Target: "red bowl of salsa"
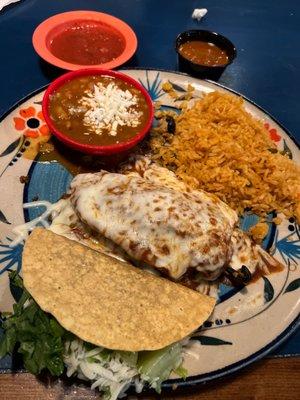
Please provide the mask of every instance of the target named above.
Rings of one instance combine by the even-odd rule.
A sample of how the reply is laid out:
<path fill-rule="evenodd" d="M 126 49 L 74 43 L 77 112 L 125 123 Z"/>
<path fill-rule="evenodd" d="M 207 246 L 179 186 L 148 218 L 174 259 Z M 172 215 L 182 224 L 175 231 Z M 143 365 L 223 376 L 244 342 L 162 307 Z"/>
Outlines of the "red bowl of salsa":
<path fill-rule="evenodd" d="M 55 15 L 42 22 L 35 30 L 32 39 L 33 45 L 37 53 L 47 62 L 63 69 L 70 70 L 75 70 L 83 68 L 95 68 L 112 69 L 117 67 L 129 60 L 135 52 L 137 47 L 137 39 L 133 30 L 123 21 L 110 15 L 98 12 L 90 11 L 72 11 Z"/>
<path fill-rule="evenodd" d="M 42 103 L 42 110 L 46 122 L 54 136 L 71 148 L 90 154 L 109 155 L 126 151 L 138 144 L 150 130 L 154 115 L 154 107 L 150 96 L 144 87 L 134 79 L 120 72 L 95 68 L 96 69 L 83 69 L 66 73 L 52 82 L 45 92 Z"/>

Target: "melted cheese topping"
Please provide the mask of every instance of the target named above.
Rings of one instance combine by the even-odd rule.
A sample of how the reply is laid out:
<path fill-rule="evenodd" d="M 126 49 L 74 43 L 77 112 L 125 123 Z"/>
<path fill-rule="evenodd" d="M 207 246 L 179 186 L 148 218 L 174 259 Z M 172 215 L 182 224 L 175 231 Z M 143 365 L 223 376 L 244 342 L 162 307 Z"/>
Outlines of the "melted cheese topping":
<path fill-rule="evenodd" d="M 252 274 L 255 272 L 257 267 L 262 267 L 262 260 L 258 251 L 259 246 L 252 242 L 248 236 L 244 232 L 239 229 L 234 229 L 231 239 L 232 250 L 233 252 L 230 263 L 231 267 L 237 270 L 243 265 L 247 267 Z"/>
<path fill-rule="evenodd" d="M 68 199 L 59 200 L 59 210 L 57 206 L 56 210 L 52 215 L 52 222 L 48 229 L 57 234 L 78 242 L 92 249 L 118 259 L 121 261 L 128 261 L 128 258 L 123 250 L 113 242 L 101 235 L 91 231 L 90 227 L 79 220 L 71 203 L 69 197 Z"/>
<path fill-rule="evenodd" d="M 166 169 L 155 166 L 144 171 L 140 171 L 144 177 L 133 171 L 127 175 L 118 174 L 102 171 L 96 174 L 85 174 L 79 175 L 71 182 L 71 202 L 79 217 L 92 228 L 119 245 L 133 258 L 143 261 L 152 266 L 165 271 L 173 278 L 177 279 L 183 275 L 188 268 L 195 268 L 211 279 L 215 279 L 222 271 L 223 267 L 229 262 L 231 256 L 230 243 L 233 230 L 237 222 L 237 216 L 235 212 L 215 197 L 201 191 L 188 190 L 183 183 L 178 181 L 174 174 Z"/>
<path fill-rule="evenodd" d="M 262 274 L 267 275 L 274 271 L 279 271 L 283 268 L 281 264 L 257 244 L 251 240 L 247 234 L 240 229 L 236 228 L 233 232 L 231 239 L 232 255 L 230 262 L 230 266 L 237 271 L 243 265 L 245 265 L 253 276 L 256 271 L 261 271 Z"/>
<path fill-rule="evenodd" d="M 204 279 L 213 280 L 217 278 L 224 268 L 228 265 L 237 270 L 244 264 L 253 275 L 259 271 L 264 274 L 279 271 L 284 267 L 250 239 L 247 234 L 236 227 L 237 221 L 236 213 L 213 195 L 200 191 L 191 190 L 170 171 L 155 164 L 145 157 L 138 157 L 133 163 L 123 166 L 122 171 L 125 175 L 113 174 L 103 171 L 97 174 L 86 174 L 76 177 L 71 184 L 71 196 L 54 204 L 41 201 L 23 204 L 25 208 L 44 206 L 46 209 L 40 217 L 14 228 L 16 237 L 11 246 L 21 243 L 37 225 L 41 224 L 56 233 L 77 241 L 91 248 L 122 260 L 130 261 L 147 270 L 154 272 L 149 266 L 165 270 L 172 278 L 179 279 L 182 283 L 194 288 L 199 285 L 199 277 L 193 282 L 190 274 L 184 274 L 188 268 L 195 268 Z M 50 228 L 47 219 L 51 213 L 52 219 Z M 201 287 L 196 290 L 205 290 Z"/>

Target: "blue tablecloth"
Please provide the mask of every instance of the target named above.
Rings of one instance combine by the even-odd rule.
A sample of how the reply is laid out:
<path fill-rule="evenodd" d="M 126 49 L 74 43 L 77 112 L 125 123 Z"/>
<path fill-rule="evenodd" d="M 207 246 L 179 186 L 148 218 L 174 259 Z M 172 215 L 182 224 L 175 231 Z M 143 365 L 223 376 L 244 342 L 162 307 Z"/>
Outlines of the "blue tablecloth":
<path fill-rule="evenodd" d="M 300 121 L 300 103 L 299 99 L 300 87 L 300 2 L 293 0 L 247 0 L 172 0 L 167 1 L 155 0 L 36 0 L 23 0 L 0 11 L 0 115 L 22 97 L 52 80 L 61 72 L 42 62 L 34 51 L 31 42 L 32 33 L 36 26 L 45 19 L 57 13 L 73 10 L 95 10 L 115 15 L 130 24 L 137 34 L 139 44 L 136 56 L 125 66 L 161 68 L 173 70 L 177 69 L 174 41 L 178 33 L 191 28 L 209 29 L 224 34 L 236 45 L 238 53 L 237 59 L 225 72 L 219 82 L 238 91 L 251 99 L 267 110 L 287 128 L 300 143 L 300 132 L 298 128 Z M 297 333 L 275 353 L 280 355 L 293 354 L 300 354 L 300 333 Z M 199 23 L 191 19 L 193 8 L 208 8 L 208 15 Z"/>

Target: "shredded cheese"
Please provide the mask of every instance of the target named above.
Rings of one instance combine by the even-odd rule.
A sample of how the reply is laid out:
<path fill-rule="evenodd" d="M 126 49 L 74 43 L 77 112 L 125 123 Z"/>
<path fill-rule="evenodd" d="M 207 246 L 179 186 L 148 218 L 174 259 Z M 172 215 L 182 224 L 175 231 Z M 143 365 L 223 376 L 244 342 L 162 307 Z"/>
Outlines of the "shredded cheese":
<path fill-rule="evenodd" d="M 79 379 L 88 380 L 91 382 L 91 389 L 108 390 L 109 394 L 106 398 L 113 400 L 123 397 L 130 385 L 134 383 L 137 393 L 141 392 L 145 383 L 139 377 L 137 367 L 131 366 L 124 361 L 118 352 L 112 352 L 108 355 L 102 353 L 104 349 L 100 347 L 96 347 L 91 350 L 87 350 L 83 342 L 79 339 L 75 339 L 65 344 L 65 349 L 64 362 L 67 368 L 67 376 L 77 375 Z"/>
<path fill-rule="evenodd" d="M 46 228 L 50 227 L 49 226 L 49 222 L 47 220 L 50 215 L 54 212 L 59 213 L 64 201 L 60 200 L 59 202 L 53 204 L 47 201 L 36 201 L 28 203 L 24 203 L 23 206 L 25 209 L 37 207 L 45 207 L 46 209 L 40 216 L 26 223 L 17 226 L 12 229 L 12 231 L 16 236 L 14 240 L 9 244 L 10 247 L 14 247 L 20 243 L 24 242 L 27 238 L 29 234 L 36 226 L 40 224 Z"/>
<path fill-rule="evenodd" d="M 106 130 L 110 136 L 116 136 L 118 127 L 121 126 L 135 127 L 139 125 L 142 113 L 137 110 L 136 107 L 138 103 L 137 97 L 128 90 L 122 90 L 113 82 L 109 83 L 106 87 L 100 82 L 94 85 L 94 90 L 87 93 L 79 102 L 83 106 L 87 108 L 87 110 L 84 115 L 84 124 L 91 130 L 100 136 Z"/>

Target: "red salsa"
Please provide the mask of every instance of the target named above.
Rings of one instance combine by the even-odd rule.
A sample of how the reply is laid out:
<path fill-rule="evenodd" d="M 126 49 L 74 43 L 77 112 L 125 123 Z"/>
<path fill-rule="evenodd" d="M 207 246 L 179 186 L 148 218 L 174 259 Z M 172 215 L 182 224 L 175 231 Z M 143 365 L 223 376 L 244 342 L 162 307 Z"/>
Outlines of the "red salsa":
<path fill-rule="evenodd" d="M 62 60 L 70 63 L 82 65 L 95 65 L 109 62 L 121 55 L 125 48 L 125 40 L 122 34 L 112 27 L 108 25 L 98 22 L 86 20 L 77 20 L 68 25 L 65 25 L 63 29 L 58 32 L 52 39 L 49 45 L 51 51 L 53 55 Z"/>

